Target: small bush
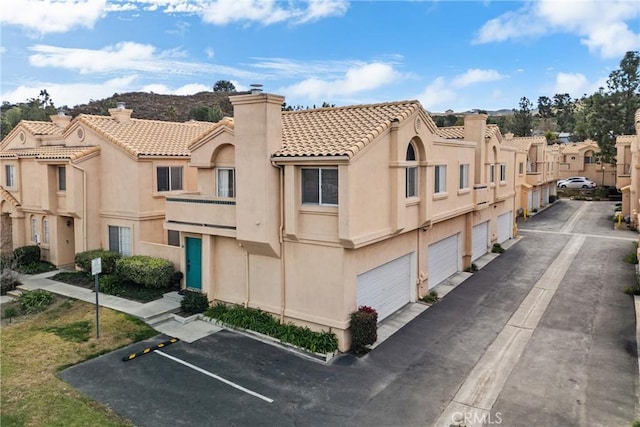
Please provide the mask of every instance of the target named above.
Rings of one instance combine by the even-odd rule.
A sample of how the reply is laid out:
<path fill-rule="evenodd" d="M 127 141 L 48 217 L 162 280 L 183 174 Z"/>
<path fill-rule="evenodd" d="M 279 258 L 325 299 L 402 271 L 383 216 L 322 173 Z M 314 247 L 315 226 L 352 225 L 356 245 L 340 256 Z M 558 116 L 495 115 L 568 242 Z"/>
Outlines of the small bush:
<path fill-rule="evenodd" d="M 50 292 L 39 289 L 35 289 L 37 290 L 28 291 L 21 295 L 19 299 L 22 309 L 25 314 L 30 314 L 42 311 L 46 309 L 49 305 L 53 303 L 55 297 Z"/>
<path fill-rule="evenodd" d="M 99 292 L 101 292 L 110 295 L 117 295 L 122 292 L 123 288 L 121 284 L 121 280 L 115 275 L 99 275 Z"/>
<path fill-rule="evenodd" d="M 18 308 L 11 306 L 13 307 L 8 307 L 4 310 L 3 314 L 3 318 L 8 318 L 10 323 L 11 323 L 12 318 L 17 316 L 20 314 Z"/>
<path fill-rule="evenodd" d="M 20 272 L 20 273 L 33 275 L 34 274 L 38 274 L 50 271 L 56 270 L 56 266 L 48 261 L 38 261 L 38 262 L 20 265 L 16 267 L 16 271 Z"/>
<path fill-rule="evenodd" d="M 625 288 L 624 292 L 629 295 L 640 295 L 640 287 L 636 286 L 634 287 L 629 287 Z"/>
<path fill-rule="evenodd" d="M 102 274 L 113 274 L 115 271 L 115 267 L 116 261 L 123 257 L 119 253 L 101 249 L 96 249 L 77 253 L 74 260 L 76 265 L 85 272 L 91 274 L 91 261 L 96 258 L 101 258 Z"/>
<path fill-rule="evenodd" d="M 13 253 L 9 254 L 4 254 L 0 255 L 0 270 L 3 271 L 10 269 L 14 267 L 14 262 Z"/>
<path fill-rule="evenodd" d="M 421 299 L 425 302 L 429 304 L 433 304 L 436 303 L 439 299 L 439 297 L 437 291 L 433 290 L 431 290 L 428 295 L 426 295 Z"/>
<path fill-rule="evenodd" d="M 122 278 L 144 286 L 150 288 L 164 289 L 168 287 L 174 270 L 173 264 L 169 261 L 164 259 L 141 255 L 133 256 L 121 258 L 116 261 L 116 274 Z"/>
<path fill-rule="evenodd" d="M 352 341 L 351 350 L 357 354 L 361 354 L 365 352 L 367 346 L 376 342 L 377 338 L 377 313 L 373 308 L 366 306 L 360 306 L 357 311 L 353 312 L 351 315 L 351 325 L 350 323 Z"/>
<path fill-rule="evenodd" d="M 39 246 L 35 245 L 30 245 L 17 248 L 13 251 L 13 259 L 16 266 L 22 266 L 37 263 L 40 261 L 41 255 L 41 251 Z"/>
<path fill-rule="evenodd" d="M 15 278 L 10 275 L 3 275 L 0 279 L 0 295 L 6 295 L 10 291 L 15 290 L 21 283 Z"/>
<path fill-rule="evenodd" d="M 184 295 L 181 301 L 181 309 L 186 313 L 191 315 L 205 312 L 209 306 L 209 302 L 206 294 L 192 291 L 187 291 Z"/>
<path fill-rule="evenodd" d="M 500 243 L 494 243 L 492 249 L 491 253 L 503 253 L 505 250 L 501 245 Z"/>

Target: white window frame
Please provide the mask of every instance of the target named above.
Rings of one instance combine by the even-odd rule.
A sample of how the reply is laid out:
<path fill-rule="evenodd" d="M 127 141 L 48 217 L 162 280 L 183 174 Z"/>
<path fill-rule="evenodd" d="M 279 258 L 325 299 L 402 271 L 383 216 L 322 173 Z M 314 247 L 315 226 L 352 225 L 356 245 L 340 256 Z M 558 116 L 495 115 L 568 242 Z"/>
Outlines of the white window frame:
<path fill-rule="evenodd" d="M 490 164 L 490 172 L 489 170 L 490 178 L 490 183 L 495 184 L 496 180 L 496 171 L 495 164 Z"/>
<path fill-rule="evenodd" d="M 337 206 L 339 199 L 339 172 L 337 167 L 303 167 L 300 175 L 301 183 L 301 200 L 303 204 L 307 205 L 330 206 Z M 304 178 L 305 172 L 303 171 L 318 171 L 318 201 L 309 201 L 309 199 L 305 197 L 305 183 Z M 323 197 L 324 193 L 327 193 L 325 188 L 323 192 L 323 171 L 335 171 L 336 176 L 335 203 L 326 201 L 324 200 L 328 197 Z"/>
<path fill-rule="evenodd" d="M 459 167 L 459 189 L 461 190 L 470 188 L 469 187 L 469 165 L 470 164 L 466 163 L 464 164 L 460 164 Z"/>
<path fill-rule="evenodd" d="M 436 165 L 434 168 L 434 193 L 439 194 L 446 193 L 446 183 L 447 165 Z"/>
<path fill-rule="evenodd" d="M 38 241 L 38 236 L 37 219 L 34 215 L 31 218 L 31 241 L 37 243 Z"/>
<path fill-rule="evenodd" d="M 66 166 L 58 166 L 57 169 L 57 188 L 59 192 L 65 192 L 67 188 L 66 170 Z"/>
<path fill-rule="evenodd" d="M 408 164 L 405 169 L 405 198 L 413 198 L 418 197 L 418 173 L 416 147 L 410 142 L 407 146 L 407 151 L 406 155 L 405 160 Z"/>
<path fill-rule="evenodd" d="M 108 238 L 109 250 L 119 253 L 124 256 L 131 256 L 131 227 L 126 227 L 120 226 L 108 225 Z M 117 242 L 112 242 L 111 238 L 112 236 L 112 231 L 117 234 Z"/>
<path fill-rule="evenodd" d="M 217 196 L 227 198 L 236 198 L 236 183 L 235 168 L 229 167 L 221 167 L 216 169 Z M 229 176 L 231 179 L 231 186 L 229 186 Z"/>
<path fill-rule="evenodd" d="M 42 221 L 42 227 L 43 243 L 45 244 L 49 244 L 50 242 L 49 219 L 46 216 Z"/>
<path fill-rule="evenodd" d="M 507 172 L 506 169 L 506 164 L 502 163 L 500 165 L 500 179 L 501 183 L 505 183 L 506 181 Z"/>
<path fill-rule="evenodd" d="M 6 187 L 11 188 L 15 188 L 16 186 L 16 175 L 15 171 L 16 169 L 14 164 L 6 164 L 5 167 L 5 183 Z"/>
<path fill-rule="evenodd" d="M 161 192 L 182 191 L 184 188 L 184 175 L 183 166 L 161 165 L 163 166 L 156 166 L 156 191 Z M 161 185 L 159 174 L 161 169 L 167 169 L 167 189 L 161 189 L 160 185 Z M 176 173 L 179 169 L 179 183 L 175 183 L 173 181 Z M 174 188 L 174 184 L 178 185 L 179 184 L 179 188 Z"/>

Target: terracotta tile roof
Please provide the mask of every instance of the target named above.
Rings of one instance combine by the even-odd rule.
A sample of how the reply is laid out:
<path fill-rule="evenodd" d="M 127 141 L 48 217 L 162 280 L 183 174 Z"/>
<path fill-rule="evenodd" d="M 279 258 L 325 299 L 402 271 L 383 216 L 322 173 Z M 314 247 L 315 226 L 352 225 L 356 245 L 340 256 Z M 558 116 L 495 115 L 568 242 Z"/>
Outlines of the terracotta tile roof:
<path fill-rule="evenodd" d="M 28 121 L 24 120 L 20 122 L 28 131 L 34 135 L 61 135 L 65 129 L 52 122 L 44 121 Z"/>
<path fill-rule="evenodd" d="M 191 154 L 187 148 L 190 143 L 213 129 L 216 123 L 191 121 L 183 123 L 138 119 L 132 118 L 125 122 L 119 122 L 110 116 L 86 115 L 82 114 L 77 117 L 77 123 L 82 123 L 95 131 L 113 143 L 124 149 L 134 156 L 183 156 L 187 157 Z"/>
<path fill-rule="evenodd" d="M 366 105 L 361 105 L 286 112 L 282 114 L 283 126 L 282 133 L 283 145 L 281 149 L 274 153 L 274 157 L 308 156 L 345 156 L 352 157 L 382 133 L 389 129 L 393 121 L 402 121 L 417 111 L 424 110 L 418 101 L 401 101 L 396 102 Z M 424 124 L 431 132 L 436 133 L 437 127 L 425 111 L 427 119 Z"/>
<path fill-rule="evenodd" d="M 439 137 L 450 139 L 464 139 L 464 126 L 451 126 L 447 127 L 441 127 L 437 129 L 437 133 Z M 492 137 L 494 134 L 500 140 L 502 139 L 502 135 L 500 131 L 498 126 L 494 124 L 487 124 L 485 130 L 485 137 Z"/>
<path fill-rule="evenodd" d="M 224 117 L 223 119 L 215 123 L 213 123 L 213 127 L 206 130 L 200 135 L 189 143 L 186 147 L 190 150 L 195 146 L 205 137 L 211 134 L 215 130 L 219 128 L 226 127 L 230 129 L 234 129 L 234 121 L 232 117 Z"/>
<path fill-rule="evenodd" d="M 70 146 L 48 145 L 32 148 L 11 149 L 0 152 L 0 159 L 30 158 L 46 160 L 65 159 L 63 160 L 77 160 L 86 156 L 100 151 L 100 147 L 96 146 Z"/>
<path fill-rule="evenodd" d="M 5 200 L 9 203 L 14 207 L 18 207 L 22 204 L 8 191 L 4 188 L 5 187 L 0 186 L 0 194 L 4 200 Z"/>
<path fill-rule="evenodd" d="M 560 152 L 563 154 L 575 154 L 587 149 L 595 150 L 599 152 L 600 151 L 599 147 L 596 142 L 592 141 L 583 141 L 583 142 L 564 144 L 561 145 Z"/>

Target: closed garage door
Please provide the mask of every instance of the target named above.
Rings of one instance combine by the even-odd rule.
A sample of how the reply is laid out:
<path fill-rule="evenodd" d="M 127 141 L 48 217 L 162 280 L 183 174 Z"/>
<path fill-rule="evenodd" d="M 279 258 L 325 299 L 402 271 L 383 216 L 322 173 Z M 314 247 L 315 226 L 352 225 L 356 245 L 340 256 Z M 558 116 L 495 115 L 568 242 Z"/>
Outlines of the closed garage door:
<path fill-rule="evenodd" d="M 549 200 L 549 187 L 544 187 L 542 191 L 542 205 L 544 205 L 548 204 Z"/>
<path fill-rule="evenodd" d="M 510 211 L 506 213 L 498 216 L 497 220 L 498 230 L 498 243 L 502 243 L 511 238 L 512 236 L 512 212 Z"/>
<path fill-rule="evenodd" d="M 429 287 L 432 288 L 460 270 L 459 268 L 461 257 L 459 250 L 459 233 L 447 238 L 439 241 L 428 246 L 428 263 Z"/>
<path fill-rule="evenodd" d="M 416 270 L 412 267 L 415 257 L 413 252 L 404 256 L 394 260 L 361 274 L 357 278 L 357 303 L 358 307 L 364 305 L 374 308 L 378 314 L 378 322 L 387 317 L 411 301 L 413 277 L 412 272 Z"/>
<path fill-rule="evenodd" d="M 532 193 L 532 202 L 531 209 L 539 209 L 540 207 L 540 194 L 539 190 L 534 190 Z"/>
<path fill-rule="evenodd" d="M 472 240 L 472 261 L 474 261 L 487 252 L 488 248 L 488 222 L 484 222 L 473 227 Z"/>

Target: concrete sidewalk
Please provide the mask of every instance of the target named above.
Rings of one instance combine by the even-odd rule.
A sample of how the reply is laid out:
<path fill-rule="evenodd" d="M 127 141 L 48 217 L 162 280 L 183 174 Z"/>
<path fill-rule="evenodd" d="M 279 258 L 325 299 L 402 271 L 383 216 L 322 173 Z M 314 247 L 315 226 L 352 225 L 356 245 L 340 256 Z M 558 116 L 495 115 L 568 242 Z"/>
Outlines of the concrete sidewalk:
<path fill-rule="evenodd" d="M 187 342 L 192 342 L 216 332 L 222 329 L 209 322 L 201 320 L 198 316 L 192 316 L 188 318 L 183 318 L 174 314 L 181 310 L 180 302 L 183 297 L 176 292 L 168 292 L 160 299 L 146 303 L 142 303 L 102 293 L 98 293 L 98 302 L 101 307 L 105 307 L 137 317 L 144 321 L 159 332 Z M 57 270 L 36 275 L 19 275 L 18 278 L 22 284 L 18 289 L 23 291 L 41 289 L 63 296 L 95 304 L 96 298 L 94 290 L 55 281 L 49 278 L 61 271 Z"/>

